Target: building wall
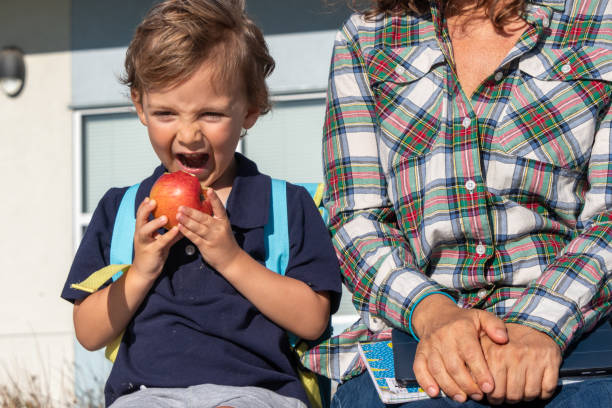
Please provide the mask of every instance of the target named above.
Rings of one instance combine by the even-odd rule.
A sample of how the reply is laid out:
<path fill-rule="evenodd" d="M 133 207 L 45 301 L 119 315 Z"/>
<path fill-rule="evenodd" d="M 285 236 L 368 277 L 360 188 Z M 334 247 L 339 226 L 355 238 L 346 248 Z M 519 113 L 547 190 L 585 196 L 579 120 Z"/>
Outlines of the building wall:
<path fill-rule="evenodd" d="M 154 0 L 109 0 L 102 2 L 95 0 L 0 0 L 0 48 L 11 45 L 20 47 L 26 54 L 26 83 L 21 95 L 10 99 L 0 92 L 0 185 L 4 189 L 0 204 L 4 234 L 0 241 L 0 386 L 17 382 L 23 390 L 29 388 L 33 376 L 38 384 L 33 387 L 57 401 L 53 406 L 62 406 L 74 396 L 75 348 L 71 305 L 59 298 L 74 252 L 74 202 L 78 195 L 72 138 L 81 133 L 73 129 L 75 114 L 83 109 L 127 105 L 126 91 L 117 80 L 122 71 L 124 53 L 135 26 Z M 349 13 L 345 8 L 337 8 L 332 13 L 322 9 L 323 0 L 286 0 L 281 4 L 275 0 L 249 0 L 247 5 L 255 20 L 262 26 L 277 67 L 269 82 L 270 89 L 276 95 L 296 93 L 322 92 L 326 87 L 328 66 L 335 31 Z"/>
<path fill-rule="evenodd" d="M 10 384 L 11 380 L 20 381 L 24 389 L 34 375 L 43 391 L 51 390 L 56 399 L 69 399 L 72 392 L 72 368 L 73 364 L 71 306 L 57 300 L 72 258 L 72 167 L 70 94 L 70 39 L 69 34 L 70 0 L 3 0 L 0 6 L 0 47 L 12 45 L 22 48 L 26 54 L 26 81 L 24 91 L 16 98 L 9 98 L 0 92 L 0 184 L 3 190 L 0 202 L 3 230 L 0 240 L 0 323 L 0 384 Z"/>

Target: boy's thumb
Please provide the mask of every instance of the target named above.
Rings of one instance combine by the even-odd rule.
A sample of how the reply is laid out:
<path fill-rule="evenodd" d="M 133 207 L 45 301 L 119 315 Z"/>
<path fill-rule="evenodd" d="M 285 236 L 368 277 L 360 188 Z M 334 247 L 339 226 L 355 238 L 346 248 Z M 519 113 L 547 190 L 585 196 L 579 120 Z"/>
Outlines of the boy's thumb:
<path fill-rule="evenodd" d="M 480 314 L 480 320 L 481 326 L 484 331 L 490 339 L 494 342 L 498 344 L 504 344 L 508 342 L 508 336 L 506 326 L 504 322 L 494 314 L 482 311 Z"/>

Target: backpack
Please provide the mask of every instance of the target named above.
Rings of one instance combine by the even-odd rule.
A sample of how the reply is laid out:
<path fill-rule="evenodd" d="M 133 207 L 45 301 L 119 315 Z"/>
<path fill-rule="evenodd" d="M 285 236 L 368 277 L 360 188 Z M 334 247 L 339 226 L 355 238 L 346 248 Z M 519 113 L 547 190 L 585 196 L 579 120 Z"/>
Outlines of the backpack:
<path fill-rule="evenodd" d="M 140 184 L 135 184 L 126 191 L 120 203 L 113 228 L 110 250 L 110 264 L 93 273 L 82 282 L 70 285 L 72 288 L 92 293 L 97 290 L 110 279 L 117 280 L 131 265 L 133 253 L 133 239 L 135 228 L 135 207 L 136 195 Z M 271 201 L 268 223 L 264 227 L 264 234 L 266 253 L 265 265 L 269 269 L 284 276 L 289 258 L 289 238 L 286 191 L 286 181 L 272 178 Z M 298 373 L 312 407 L 317 408 L 326 408 L 330 407 L 331 389 L 331 381 L 327 378 L 300 367 L 298 362 Z M 308 349 L 331 336 L 331 323 L 322 337 L 314 341 L 305 341 L 288 332 L 290 345 L 297 354 L 296 361 Z M 320 183 L 303 183 L 297 184 L 305 188 L 311 196 L 325 221 L 327 214 L 321 204 L 324 185 Z M 115 359 L 123 336 L 123 331 L 116 339 L 106 346 L 105 355 L 112 363 Z"/>

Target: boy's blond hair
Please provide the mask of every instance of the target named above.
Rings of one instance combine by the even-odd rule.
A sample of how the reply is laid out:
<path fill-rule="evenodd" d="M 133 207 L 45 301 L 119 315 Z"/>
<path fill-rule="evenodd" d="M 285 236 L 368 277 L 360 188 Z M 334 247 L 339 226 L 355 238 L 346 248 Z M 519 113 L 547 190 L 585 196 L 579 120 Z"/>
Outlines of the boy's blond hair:
<path fill-rule="evenodd" d="M 210 63 L 213 75 L 212 83 L 222 91 L 227 90 L 220 87 L 232 86 L 241 83 L 250 106 L 258 108 L 262 115 L 270 110 L 269 95 L 265 79 L 273 71 L 275 63 L 270 55 L 261 31 L 246 14 L 244 0 L 166 0 L 152 7 L 137 28 L 126 54 L 125 64 L 126 74 L 122 81 L 140 101 L 145 91 L 162 90 L 178 85 L 189 78 L 205 61 Z"/>

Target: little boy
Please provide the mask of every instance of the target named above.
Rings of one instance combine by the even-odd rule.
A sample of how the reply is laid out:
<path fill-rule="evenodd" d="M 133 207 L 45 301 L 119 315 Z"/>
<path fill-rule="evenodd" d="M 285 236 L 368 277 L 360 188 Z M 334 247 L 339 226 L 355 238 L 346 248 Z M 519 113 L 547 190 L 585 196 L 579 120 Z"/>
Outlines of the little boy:
<path fill-rule="evenodd" d="M 126 188 L 111 188 L 100 201 L 74 260 L 61 297 L 74 303 L 74 322 L 77 339 L 89 351 L 105 346 L 126 330 L 105 389 L 106 406 L 118 407 L 222 406 L 243 407 L 304 407 L 309 403 L 296 372 L 296 360 L 288 344 L 287 331 L 303 339 L 315 340 L 325 331 L 330 315 L 337 307 L 341 288 L 338 264 L 325 225 L 306 190 L 287 183 L 287 198 L 290 258 L 284 277 L 263 267 L 265 252 L 263 228 L 269 217 L 271 178 L 258 172 L 256 164 L 234 151 L 240 138 L 270 106 L 265 80 L 274 67 L 261 32 L 244 13 L 244 3 L 239 0 L 168 0 L 152 8 L 137 29 L 126 56 L 126 79 L 139 119 L 147 128 L 150 141 L 162 165 L 140 184 L 136 197 L 136 220 L 133 263 L 120 278 L 91 294 L 70 287 L 109 263 L 110 240 L 117 211 Z M 153 184 L 165 171 L 186 171 L 197 176 L 213 207 L 213 216 L 182 206 L 178 213 L 179 226 L 164 232 L 166 217 L 152 218 L 156 203 L 147 197 Z"/>

